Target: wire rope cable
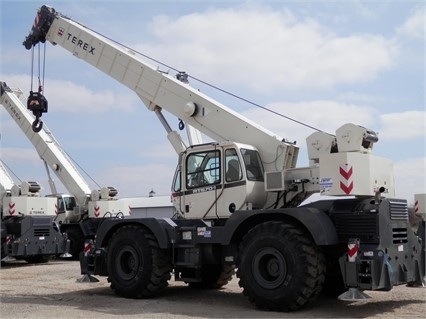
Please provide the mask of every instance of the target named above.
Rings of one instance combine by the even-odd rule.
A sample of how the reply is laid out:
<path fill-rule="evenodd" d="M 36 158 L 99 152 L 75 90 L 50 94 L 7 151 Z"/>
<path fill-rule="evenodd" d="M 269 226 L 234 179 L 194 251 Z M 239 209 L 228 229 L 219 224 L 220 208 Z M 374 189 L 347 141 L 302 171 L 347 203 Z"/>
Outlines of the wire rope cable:
<path fill-rule="evenodd" d="M 271 113 L 278 116 L 286 119 L 293 122 L 319 132 L 324 132 L 318 128 L 283 114 L 261 105 L 248 99 L 241 97 L 241 96 L 221 88 L 217 86 L 193 76 L 188 75 L 188 77 L 196 81 L 230 96 Z M 145 54 L 108 37 L 92 29 L 88 28 L 90 30 L 95 33 L 116 44 L 126 49 L 136 53 L 145 58 L 162 66 L 181 74 L 185 74 L 186 72 L 181 71 L 169 65 L 151 57 Z"/>

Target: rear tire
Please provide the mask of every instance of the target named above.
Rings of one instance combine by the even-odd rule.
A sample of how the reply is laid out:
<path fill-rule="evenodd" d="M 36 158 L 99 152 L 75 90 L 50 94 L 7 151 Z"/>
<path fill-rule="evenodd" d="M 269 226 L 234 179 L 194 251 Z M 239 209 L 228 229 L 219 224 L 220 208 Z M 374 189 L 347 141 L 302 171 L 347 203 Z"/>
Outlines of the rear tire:
<path fill-rule="evenodd" d="M 170 255 L 165 251 L 160 249 L 156 240 L 153 234 L 142 228 L 137 226 L 123 226 L 114 233 L 109 245 L 107 263 L 109 276 L 107 280 L 111 283 L 111 287 L 117 295 L 128 298 L 149 298 L 158 295 L 167 287 L 171 274 L 172 267 L 171 266 Z"/>
<path fill-rule="evenodd" d="M 237 262 L 239 282 L 245 296 L 260 309 L 275 311 L 292 311 L 300 308 L 317 297 L 322 288 L 325 276 L 325 260 L 322 253 L 309 236 L 292 224 L 279 221 L 272 221 L 257 225 L 244 236 L 239 248 L 239 257 Z"/>

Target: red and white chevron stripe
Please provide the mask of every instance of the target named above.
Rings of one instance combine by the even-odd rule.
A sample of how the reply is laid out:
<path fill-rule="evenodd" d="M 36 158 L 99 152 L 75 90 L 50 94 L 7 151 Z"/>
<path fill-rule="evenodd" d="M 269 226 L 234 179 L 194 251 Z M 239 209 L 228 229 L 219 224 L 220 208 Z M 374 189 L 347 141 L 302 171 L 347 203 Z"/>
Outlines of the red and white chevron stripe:
<path fill-rule="evenodd" d="M 349 195 L 352 191 L 354 186 L 353 182 L 351 178 L 353 174 L 353 169 L 352 167 L 348 167 L 346 168 L 341 166 L 339 169 L 339 173 L 341 178 L 340 183 L 340 189 L 347 195 Z M 347 164 L 344 166 L 348 166 Z"/>

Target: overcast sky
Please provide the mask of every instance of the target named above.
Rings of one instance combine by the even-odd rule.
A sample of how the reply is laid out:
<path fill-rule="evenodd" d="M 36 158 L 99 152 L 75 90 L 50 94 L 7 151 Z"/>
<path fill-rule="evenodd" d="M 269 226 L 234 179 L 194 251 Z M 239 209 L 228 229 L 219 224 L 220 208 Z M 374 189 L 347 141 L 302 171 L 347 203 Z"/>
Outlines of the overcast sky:
<path fill-rule="evenodd" d="M 413 194 L 425 192 L 425 129 L 425 5 L 420 1 L 145 1 L 1 1 L 1 57 L 0 80 L 29 94 L 31 82 L 31 54 L 22 44 L 30 29 L 38 7 L 47 4 L 77 21 L 113 39 L 168 65 L 237 95 L 331 134 L 343 124 L 349 122 L 367 127 L 379 133 L 379 142 L 374 145 L 373 152 L 394 161 L 396 195 L 412 202 Z M 46 45 L 45 95 L 49 102 L 49 112 L 41 118 L 72 158 L 101 186 L 113 186 L 118 189 L 120 197 L 147 196 L 151 188 L 159 195 L 168 195 L 177 159 L 156 116 L 146 108 L 132 91 L 70 54 L 63 47 Z M 31 144 L 6 112 L 0 108 L 1 158 L 21 180 L 38 180 L 49 191 L 44 166 Z M 313 130 L 216 91 L 191 79 L 190 84 L 277 134 L 297 143 L 301 149 L 297 166 L 308 165 L 305 139 Z M 168 116 L 172 127 L 177 130 L 178 120 Z M 90 187 L 98 187 L 87 178 Z M 158 65 L 161 70 L 168 71 L 167 67 Z"/>

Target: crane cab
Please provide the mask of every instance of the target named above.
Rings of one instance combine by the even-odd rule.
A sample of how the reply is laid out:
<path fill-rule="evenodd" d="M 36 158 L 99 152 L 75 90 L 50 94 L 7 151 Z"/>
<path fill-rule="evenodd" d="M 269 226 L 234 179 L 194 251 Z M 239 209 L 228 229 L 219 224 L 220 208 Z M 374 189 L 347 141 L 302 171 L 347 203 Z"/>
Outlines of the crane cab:
<path fill-rule="evenodd" d="M 78 222 L 80 217 L 76 208 L 77 204 L 76 205 L 76 200 L 74 196 L 67 194 L 51 194 L 46 197 L 54 197 L 57 199 L 56 208 L 56 217 L 55 221 L 60 224 L 65 223 Z"/>
<path fill-rule="evenodd" d="M 264 171 L 261 159 L 258 152 L 253 146 L 229 142 L 221 142 L 192 146 L 179 155 L 179 161 L 172 187 L 172 197 L 174 205 L 180 215 L 186 218 L 203 218 L 207 219 L 228 218 L 235 210 L 246 210 L 263 207 L 266 200 L 266 193 L 264 189 Z"/>

